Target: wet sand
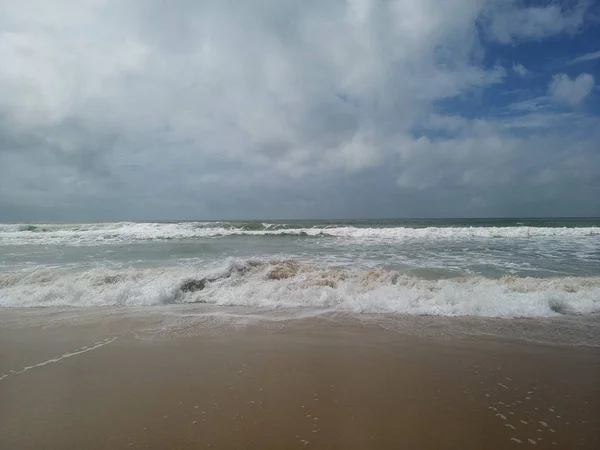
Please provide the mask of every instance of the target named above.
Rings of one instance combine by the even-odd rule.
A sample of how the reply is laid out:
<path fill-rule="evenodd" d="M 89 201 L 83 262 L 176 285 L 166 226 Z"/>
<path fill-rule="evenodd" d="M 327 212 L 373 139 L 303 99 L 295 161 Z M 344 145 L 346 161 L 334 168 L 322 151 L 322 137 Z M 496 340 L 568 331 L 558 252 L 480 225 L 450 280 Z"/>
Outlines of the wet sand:
<path fill-rule="evenodd" d="M 420 337 L 382 328 L 376 324 L 312 318 L 268 326 L 222 326 L 150 335 L 139 333 L 140 323 L 124 319 L 94 324 L 62 324 L 0 327 L 0 431 L 0 449 L 117 449 L 121 448 L 182 449 L 503 449 L 507 448 L 600 449 L 600 348 L 546 345 L 500 339 Z"/>

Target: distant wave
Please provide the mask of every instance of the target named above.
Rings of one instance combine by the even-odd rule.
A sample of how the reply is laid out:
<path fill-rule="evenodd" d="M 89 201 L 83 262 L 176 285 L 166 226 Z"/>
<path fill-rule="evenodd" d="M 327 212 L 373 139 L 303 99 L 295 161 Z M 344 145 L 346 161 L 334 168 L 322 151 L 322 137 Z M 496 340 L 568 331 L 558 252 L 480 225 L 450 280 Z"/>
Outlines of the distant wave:
<path fill-rule="evenodd" d="M 600 227 L 539 227 L 523 226 L 501 227 L 433 227 L 416 228 L 406 227 L 382 227 L 328 226 L 300 227 L 301 224 L 286 224 L 249 222 L 245 223 L 231 222 L 138 223 L 121 222 L 119 223 L 73 224 L 0 224 L 0 245 L 56 244 L 73 245 L 97 245 L 109 243 L 123 243 L 141 241 L 153 241 L 185 239 L 215 238 L 227 236 L 287 236 L 332 237 L 349 239 L 395 241 L 415 239 L 441 239 L 456 240 L 472 238 L 506 238 L 573 237 L 600 236 Z"/>
<path fill-rule="evenodd" d="M 478 276 L 426 279 L 391 270 L 368 271 L 355 269 L 323 268 L 291 260 L 249 260 L 229 259 L 210 269 L 201 269 L 191 266 L 144 269 L 117 269 L 97 268 L 84 271 L 60 269 L 11 272 L 0 275 L 0 307 L 76 306 L 80 307 L 113 305 L 128 306 L 142 306 L 200 302 L 224 306 L 242 306 L 272 308 L 323 308 L 358 313 L 393 313 L 417 315 L 503 317 L 548 317 L 568 314 L 591 314 L 600 312 L 600 277 L 517 278 L 507 277 L 495 279 Z"/>

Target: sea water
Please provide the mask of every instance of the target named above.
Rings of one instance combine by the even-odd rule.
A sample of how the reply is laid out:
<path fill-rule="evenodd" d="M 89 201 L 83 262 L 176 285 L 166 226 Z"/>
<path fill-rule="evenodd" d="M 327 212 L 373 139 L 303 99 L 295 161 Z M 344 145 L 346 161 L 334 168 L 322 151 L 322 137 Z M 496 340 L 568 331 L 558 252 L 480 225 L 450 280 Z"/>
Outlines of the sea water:
<path fill-rule="evenodd" d="M 442 219 L 436 220 L 334 220 L 221 222 L 190 221 L 180 222 L 49 224 L 0 224 L 0 307 L 99 306 L 153 306 L 192 303 L 214 304 L 226 307 L 323 309 L 355 313 L 389 313 L 407 315 L 506 317 L 547 317 L 571 315 L 592 315 L 600 312 L 600 219 Z"/>

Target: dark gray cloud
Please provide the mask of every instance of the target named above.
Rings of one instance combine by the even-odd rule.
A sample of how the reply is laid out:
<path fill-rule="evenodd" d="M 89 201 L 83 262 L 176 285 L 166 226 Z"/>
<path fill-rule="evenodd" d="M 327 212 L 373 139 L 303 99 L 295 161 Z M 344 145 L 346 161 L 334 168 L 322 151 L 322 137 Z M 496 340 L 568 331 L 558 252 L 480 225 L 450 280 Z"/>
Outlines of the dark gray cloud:
<path fill-rule="evenodd" d="M 411 0 L 377 2 L 368 0 L 285 2 L 83 0 L 0 2 L 0 220 L 83 220 L 209 218 L 513 215 L 599 214 L 598 177 L 589 168 L 598 166 L 598 120 L 582 111 L 557 110 L 553 98 L 567 107 L 581 106 L 595 83 L 592 75 L 560 76 L 544 88 L 550 96 L 530 99 L 514 106 L 509 115 L 471 119 L 465 109 L 443 113 L 438 103 L 503 85 L 512 67 L 486 64 L 484 38 L 508 43 L 576 32 L 585 18 L 586 1 L 564 10 L 553 6 L 523 9 L 519 2 Z M 565 129 L 555 125 L 566 120 L 579 125 Z"/>

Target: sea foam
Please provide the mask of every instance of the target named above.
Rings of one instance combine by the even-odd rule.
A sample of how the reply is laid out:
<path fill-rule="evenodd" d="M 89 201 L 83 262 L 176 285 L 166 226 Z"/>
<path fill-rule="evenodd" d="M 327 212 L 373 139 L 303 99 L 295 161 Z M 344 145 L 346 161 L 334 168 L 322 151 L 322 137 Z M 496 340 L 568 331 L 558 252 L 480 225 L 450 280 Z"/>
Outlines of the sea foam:
<path fill-rule="evenodd" d="M 517 226 L 511 227 L 430 227 L 418 228 L 404 227 L 374 228 L 347 226 L 323 227 L 301 227 L 291 224 L 204 222 L 154 223 L 121 222 L 117 223 L 76 224 L 0 224 L 0 245 L 50 245 L 54 244 L 67 245 L 100 245 L 110 243 L 123 243 L 145 241 L 158 241 L 182 239 L 214 238 L 239 235 L 250 236 L 298 236 L 331 237 L 361 241 L 400 241 L 426 239 L 433 240 L 461 240 L 477 238 L 559 238 L 600 237 L 600 226 L 570 228 Z"/>
<path fill-rule="evenodd" d="M 432 280 L 420 278 L 391 270 L 367 270 L 318 267 L 292 260 L 281 261 L 230 259 L 209 269 L 191 266 L 113 269 L 100 267 L 81 271 L 54 269 L 11 272 L 0 275 L 0 307 L 87 306 L 143 306 L 198 302 L 224 306 L 243 306 L 261 308 L 323 308 L 356 313 L 393 313 L 417 315 L 503 317 L 547 317 L 569 314 L 591 314 L 600 312 L 600 277 L 521 278 L 517 277 L 487 278 L 479 276 L 470 276 Z"/>

